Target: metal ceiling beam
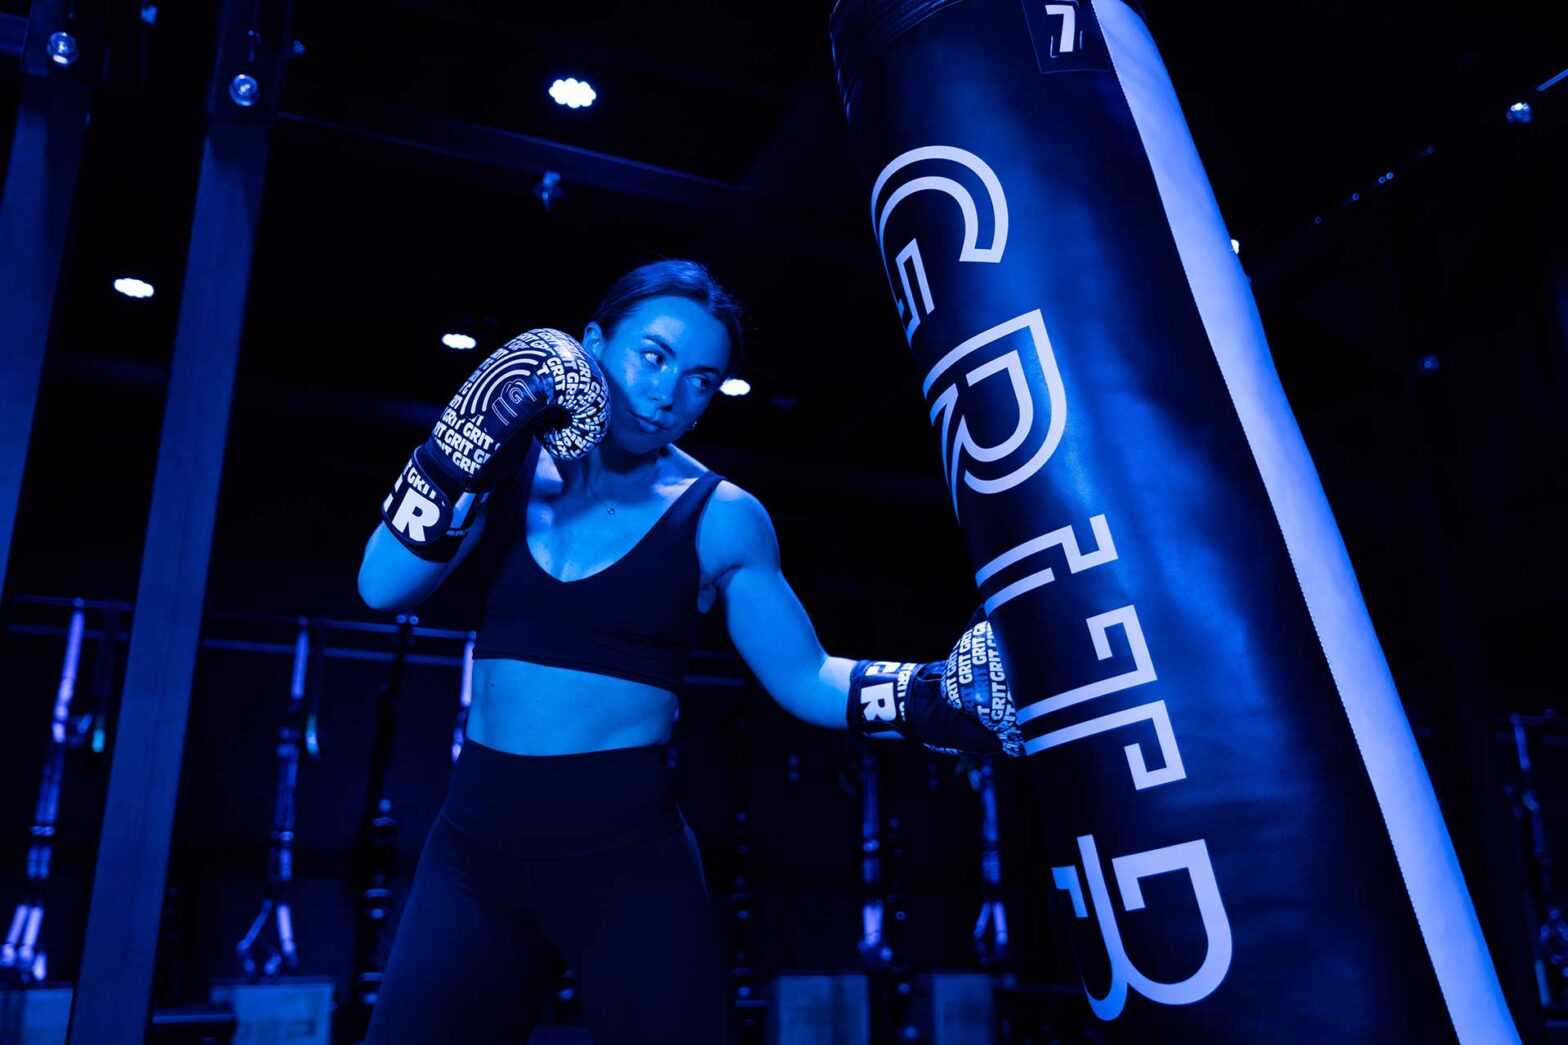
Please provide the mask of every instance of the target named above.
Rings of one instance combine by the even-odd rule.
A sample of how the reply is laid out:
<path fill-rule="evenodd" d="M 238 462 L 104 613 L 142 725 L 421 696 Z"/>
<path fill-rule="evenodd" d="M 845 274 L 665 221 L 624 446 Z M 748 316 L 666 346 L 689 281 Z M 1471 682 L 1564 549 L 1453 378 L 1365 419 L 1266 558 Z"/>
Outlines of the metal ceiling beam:
<path fill-rule="evenodd" d="M 769 197 L 745 187 L 489 126 L 460 121 L 417 110 L 393 107 L 371 101 L 338 99 L 328 103 L 332 108 L 310 113 L 283 112 L 279 123 L 321 129 L 474 163 L 531 173 L 557 172 L 570 182 L 698 210 L 748 209 L 768 205 Z"/>
<path fill-rule="evenodd" d="M 767 249 L 807 257 L 829 257 L 837 261 L 875 256 L 869 238 L 847 236 L 838 224 L 844 215 L 806 199 L 792 200 L 745 185 L 726 182 L 490 126 L 366 100 L 339 98 L 319 101 L 311 112 L 284 112 L 279 115 L 280 126 L 353 137 L 470 164 L 521 172 L 535 179 L 549 170 L 560 174 L 566 187 L 586 186 L 705 214 L 707 226 L 744 234 Z"/>
<path fill-rule="evenodd" d="M 0 12 L 0 55 L 18 59 L 22 54 L 27 34 L 28 18 Z"/>

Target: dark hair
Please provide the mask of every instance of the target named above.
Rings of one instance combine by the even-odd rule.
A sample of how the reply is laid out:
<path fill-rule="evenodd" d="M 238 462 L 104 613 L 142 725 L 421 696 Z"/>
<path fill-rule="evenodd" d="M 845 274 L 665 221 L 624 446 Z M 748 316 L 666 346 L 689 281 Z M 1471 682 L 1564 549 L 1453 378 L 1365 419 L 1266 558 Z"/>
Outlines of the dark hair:
<path fill-rule="evenodd" d="M 640 266 L 625 273 L 614 283 L 600 303 L 593 318 L 608 338 L 631 311 L 644 301 L 661 296 L 677 296 L 693 301 L 724 326 L 728 336 L 729 358 L 724 377 L 734 375 L 740 367 L 744 348 L 742 307 L 739 302 L 711 276 L 706 267 L 695 261 L 679 259 L 665 259 Z"/>

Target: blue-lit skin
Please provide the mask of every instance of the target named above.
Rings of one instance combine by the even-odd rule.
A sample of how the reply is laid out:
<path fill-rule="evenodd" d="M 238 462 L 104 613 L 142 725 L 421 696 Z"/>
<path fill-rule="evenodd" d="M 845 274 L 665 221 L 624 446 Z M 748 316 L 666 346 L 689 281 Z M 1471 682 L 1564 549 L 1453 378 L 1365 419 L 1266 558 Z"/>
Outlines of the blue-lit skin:
<path fill-rule="evenodd" d="M 705 467 L 675 445 L 717 395 L 731 360 L 725 328 L 699 305 L 685 298 L 667 297 L 645 300 L 609 332 L 589 323 L 581 340 L 603 369 L 611 391 L 611 420 L 605 440 L 577 462 L 561 462 L 540 454 L 528 510 L 527 549 L 544 570 L 567 582 L 607 569 L 626 554 Z M 716 487 L 698 526 L 697 549 L 702 576 L 698 607 L 706 611 L 722 600 L 726 624 L 737 651 L 772 697 L 790 713 L 816 725 L 843 730 L 852 660 L 827 656 L 804 609 L 780 571 L 778 546 L 770 517 L 757 499 L 729 481 Z M 468 736 L 488 747 L 523 755 L 566 754 L 667 742 L 677 709 L 676 694 L 657 686 L 578 670 L 507 659 L 475 659 Z M 372 534 L 360 572 L 360 594 L 371 607 L 388 611 L 413 606 L 429 595 L 480 541 L 485 523 L 481 516 L 451 564 L 428 563 L 413 556 L 380 524 Z"/>
<path fill-rule="evenodd" d="M 581 342 L 599 363 L 610 385 L 611 417 L 605 444 L 581 462 L 593 473 L 596 458 L 607 454 L 613 471 L 624 462 L 634 469 L 647 466 L 648 460 L 623 462 L 621 454 L 637 457 L 659 452 L 695 424 L 716 394 L 730 364 L 726 329 L 697 303 L 680 297 L 661 297 L 643 302 L 620 322 L 615 330 L 607 333 L 596 323 L 588 323 Z M 607 497 L 615 497 L 610 483 L 595 483 L 597 489 Z"/>

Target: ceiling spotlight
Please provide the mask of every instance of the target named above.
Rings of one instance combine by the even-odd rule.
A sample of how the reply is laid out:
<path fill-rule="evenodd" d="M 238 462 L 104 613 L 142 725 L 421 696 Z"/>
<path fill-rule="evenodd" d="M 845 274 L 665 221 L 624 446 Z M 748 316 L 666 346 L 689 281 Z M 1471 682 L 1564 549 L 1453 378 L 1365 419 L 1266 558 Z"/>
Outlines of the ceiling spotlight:
<path fill-rule="evenodd" d="M 441 341 L 445 347 L 456 350 L 473 350 L 477 345 L 477 341 L 471 336 L 460 333 L 447 333 L 442 336 Z"/>
<path fill-rule="evenodd" d="M 572 78 L 554 80 L 549 90 L 549 95 L 558 104 L 573 109 L 591 106 L 598 96 L 589 83 Z"/>
<path fill-rule="evenodd" d="M 743 379 L 732 377 L 723 382 L 720 388 L 721 393 L 728 396 L 742 396 L 748 394 L 751 390 L 750 384 Z"/>
<path fill-rule="evenodd" d="M 1441 370 L 1441 360 L 1439 356 L 1435 355 L 1424 355 L 1419 362 L 1420 369 L 1424 372 L 1431 373 Z"/>
<path fill-rule="evenodd" d="M 1533 114 L 1530 104 L 1525 102 L 1516 102 L 1508 108 L 1506 117 L 1508 124 L 1527 124 L 1531 122 Z"/>
<path fill-rule="evenodd" d="M 152 297 L 156 291 L 152 285 L 142 280 L 131 277 L 123 277 L 113 280 L 113 286 L 116 291 L 130 298 L 143 299 Z"/>

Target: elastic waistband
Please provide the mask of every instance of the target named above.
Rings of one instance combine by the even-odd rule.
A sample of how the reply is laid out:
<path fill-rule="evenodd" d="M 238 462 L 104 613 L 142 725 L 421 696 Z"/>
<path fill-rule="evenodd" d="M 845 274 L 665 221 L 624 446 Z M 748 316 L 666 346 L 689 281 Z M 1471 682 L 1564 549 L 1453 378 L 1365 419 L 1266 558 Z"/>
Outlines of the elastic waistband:
<path fill-rule="evenodd" d="M 454 769 L 442 815 L 451 825 L 479 842 L 520 858 L 563 856 L 624 847 L 680 830 L 684 824 L 677 802 L 665 744 L 554 756 L 517 755 L 492 749 L 467 739 Z"/>

